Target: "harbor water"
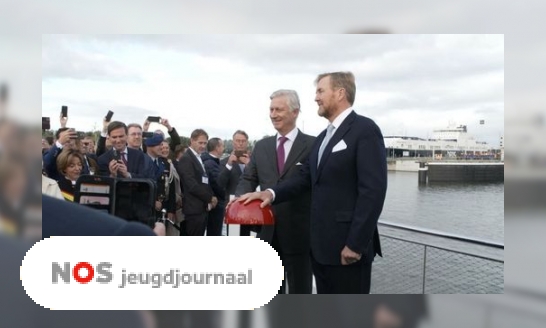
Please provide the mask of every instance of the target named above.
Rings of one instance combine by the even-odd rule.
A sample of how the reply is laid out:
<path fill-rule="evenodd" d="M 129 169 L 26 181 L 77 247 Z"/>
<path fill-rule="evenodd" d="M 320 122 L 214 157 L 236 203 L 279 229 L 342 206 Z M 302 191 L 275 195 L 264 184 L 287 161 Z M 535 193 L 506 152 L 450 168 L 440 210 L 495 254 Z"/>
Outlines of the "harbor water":
<path fill-rule="evenodd" d="M 387 195 L 380 220 L 422 228 L 469 237 L 504 243 L 504 183 L 430 183 L 426 185 L 419 185 L 417 172 L 411 172 L 389 171 Z"/>

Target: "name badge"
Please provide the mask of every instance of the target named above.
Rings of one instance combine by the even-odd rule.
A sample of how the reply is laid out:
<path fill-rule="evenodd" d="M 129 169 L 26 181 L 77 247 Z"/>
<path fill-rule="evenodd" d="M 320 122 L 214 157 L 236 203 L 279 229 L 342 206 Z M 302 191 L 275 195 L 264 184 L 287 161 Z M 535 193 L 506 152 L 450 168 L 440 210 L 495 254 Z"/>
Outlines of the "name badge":
<path fill-rule="evenodd" d="M 207 184 L 209 183 L 208 177 L 204 176 L 202 178 L 202 183 Z"/>

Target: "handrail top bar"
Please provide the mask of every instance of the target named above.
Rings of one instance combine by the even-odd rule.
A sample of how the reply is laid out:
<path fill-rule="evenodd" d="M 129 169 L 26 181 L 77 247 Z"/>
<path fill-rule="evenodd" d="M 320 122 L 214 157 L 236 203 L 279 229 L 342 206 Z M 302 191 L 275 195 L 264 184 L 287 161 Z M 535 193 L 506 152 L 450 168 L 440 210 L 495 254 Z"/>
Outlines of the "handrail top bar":
<path fill-rule="evenodd" d="M 401 229 L 403 230 L 420 233 L 436 237 L 441 237 L 470 243 L 480 245 L 487 246 L 499 249 L 504 249 L 504 244 L 492 241 L 474 238 L 467 237 L 455 234 L 440 232 L 435 230 L 415 227 L 403 224 L 388 222 L 389 221 L 379 220 L 378 224 L 388 227 Z"/>

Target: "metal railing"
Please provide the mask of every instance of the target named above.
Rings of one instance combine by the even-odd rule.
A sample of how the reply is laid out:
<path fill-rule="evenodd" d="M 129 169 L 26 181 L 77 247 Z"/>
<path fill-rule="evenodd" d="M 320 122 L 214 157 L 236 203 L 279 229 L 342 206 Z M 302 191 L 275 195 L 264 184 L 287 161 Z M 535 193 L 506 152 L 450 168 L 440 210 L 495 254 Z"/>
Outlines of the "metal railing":
<path fill-rule="evenodd" d="M 478 294 L 482 293 L 489 294 L 503 293 L 504 287 L 504 261 L 501 256 L 488 256 L 489 250 L 503 253 L 504 245 L 500 243 L 413 227 L 405 225 L 386 222 L 379 222 L 380 227 L 386 227 L 395 232 L 401 232 L 412 237 L 398 236 L 380 231 L 382 246 L 384 258 L 377 257 L 374 263 L 372 277 L 372 293 L 393 294 L 429 293 L 434 294 Z M 464 247 L 451 247 L 453 243 L 459 244 Z"/>

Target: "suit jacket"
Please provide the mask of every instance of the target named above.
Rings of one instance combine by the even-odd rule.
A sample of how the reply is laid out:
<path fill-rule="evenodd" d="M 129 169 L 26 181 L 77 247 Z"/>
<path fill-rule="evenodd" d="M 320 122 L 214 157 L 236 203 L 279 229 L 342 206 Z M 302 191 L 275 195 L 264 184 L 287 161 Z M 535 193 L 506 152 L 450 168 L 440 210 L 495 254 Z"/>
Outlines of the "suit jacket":
<path fill-rule="evenodd" d="M 220 160 L 212 156 L 209 153 L 205 152 L 201 154 L 201 158 L 204 164 L 206 172 L 209 178 L 209 182 L 214 194 L 218 199 L 219 201 L 223 201 L 226 199 L 226 195 L 225 189 L 218 185 L 218 177 L 220 170 Z"/>
<path fill-rule="evenodd" d="M 324 130 L 317 138 L 307 161 L 299 175 L 273 189 L 276 195 L 275 202 L 281 202 L 289 200 L 308 189 L 312 189 L 311 216 L 311 248 L 313 255 L 318 262 L 325 265 L 341 265 L 341 250 L 347 245 L 351 250 L 362 254 L 364 261 L 371 262 L 376 254 L 381 254 L 377 223 L 383 207 L 387 185 L 387 164 L 383 136 L 378 126 L 370 119 L 351 112 L 337 129 L 324 150 L 320 165 L 317 167 L 318 151 L 326 133 Z M 346 148 L 333 152 L 333 147 L 345 143 Z"/>
<path fill-rule="evenodd" d="M 229 200 L 229 195 L 235 195 L 238 183 L 243 173 L 238 163 L 233 164 L 231 171 L 227 169 L 226 165 L 228 161 L 229 157 L 227 157 L 220 161 L 220 170 L 218 175 L 217 184 L 226 191 L 226 200 Z"/>
<path fill-rule="evenodd" d="M 48 238 L 52 236 L 107 236 L 122 235 L 126 236 L 155 235 L 150 228 L 140 223 L 134 222 L 129 222 L 84 206 L 52 198 L 48 196 L 42 196 L 42 238 Z"/>
<path fill-rule="evenodd" d="M 145 154 L 141 151 L 129 148 L 127 148 L 127 162 L 128 160 L 127 169 L 130 174 L 131 174 L 132 178 L 150 179 L 154 179 L 154 173 L 151 168 L 147 163 L 145 156 Z M 100 171 L 100 175 L 106 176 L 110 176 L 109 165 L 110 161 L 114 159 L 113 148 L 102 155 L 98 158 L 98 162 Z M 118 177 L 123 177 L 118 174 Z"/>
<path fill-rule="evenodd" d="M 273 187 L 286 179 L 298 175 L 302 165 L 307 159 L 312 148 L 315 138 L 299 131 L 288 154 L 283 171 L 280 175 L 277 168 L 276 136 L 265 138 L 256 143 L 252 154 L 251 160 L 238 184 L 235 195 L 241 195 L 245 193 L 254 191 L 258 185 L 263 190 Z M 274 228 L 283 253 L 309 253 L 310 247 L 309 233 L 311 196 L 310 189 L 283 203 L 276 204 L 272 206 L 275 219 L 275 227 L 263 226 L 259 234 L 262 239 L 271 242 Z"/>
<path fill-rule="evenodd" d="M 181 158 L 176 167 L 178 173 L 181 179 L 181 187 L 184 199 L 183 204 L 183 213 L 186 215 L 196 215 L 206 213 L 207 209 L 207 205 L 211 202 L 213 196 L 213 192 L 209 184 L 203 182 L 203 177 L 207 177 L 204 169 L 190 148 L 188 148 Z"/>

